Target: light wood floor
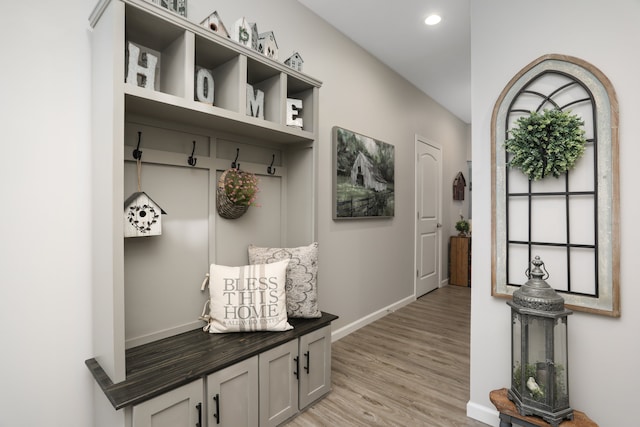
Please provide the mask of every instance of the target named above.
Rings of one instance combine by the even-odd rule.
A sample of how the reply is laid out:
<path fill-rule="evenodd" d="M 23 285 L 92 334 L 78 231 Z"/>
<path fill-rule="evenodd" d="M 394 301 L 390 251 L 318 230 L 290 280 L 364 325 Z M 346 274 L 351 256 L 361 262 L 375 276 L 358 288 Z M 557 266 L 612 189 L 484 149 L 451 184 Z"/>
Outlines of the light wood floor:
<path fill-rule="evenodd" d="M 466 417 L 466 407 L 469 397 L 470 288 L 447 286 L 431 292 L 399 310 L 348 335 L 332 345 L 332 391 L 328 396 L 288 423 L 286 427 L 309 427 L 324 426 L 341 427 L 354 426 L 451 427 L 455 426 L 474 427 L 487 427 L 485 424 Z"/>

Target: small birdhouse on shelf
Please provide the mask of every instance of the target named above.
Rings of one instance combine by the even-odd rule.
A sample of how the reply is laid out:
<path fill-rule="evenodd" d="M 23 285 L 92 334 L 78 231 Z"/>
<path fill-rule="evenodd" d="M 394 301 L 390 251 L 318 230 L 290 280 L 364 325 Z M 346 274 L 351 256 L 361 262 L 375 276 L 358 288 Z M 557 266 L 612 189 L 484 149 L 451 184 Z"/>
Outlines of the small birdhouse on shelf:
<path fill-rule="evenodd" d="M 278 59 L 278 46 L 276 41 L 274 31 L 268 31 L 259 35 L 258 42 L 258 51 L 266 56 L 271 59 L 276 60 Z"/>
<path fill-rule="evenodd" d="M 303 72 L 302 71 L 304 62 L 301 56 L 298 52 L 294 52 L 291 56 L 284 61 L 284 64 L 297 71 Z"/>
<path fill-rule="evenodd" d="M 141 237 L 162 235 L 162 215 L 167 213 L 162 208 L 149 197 L 146 193 L 140 191 L 134 193 L 125 200 L 124 205 L 124 237 Z"/>
<path fill-rule="evenodd" d="M 230 34 L 223 23 L 217 11 L 215 11 L 199 24 L 207 28 L 223 37 L 229 38 Z"/>

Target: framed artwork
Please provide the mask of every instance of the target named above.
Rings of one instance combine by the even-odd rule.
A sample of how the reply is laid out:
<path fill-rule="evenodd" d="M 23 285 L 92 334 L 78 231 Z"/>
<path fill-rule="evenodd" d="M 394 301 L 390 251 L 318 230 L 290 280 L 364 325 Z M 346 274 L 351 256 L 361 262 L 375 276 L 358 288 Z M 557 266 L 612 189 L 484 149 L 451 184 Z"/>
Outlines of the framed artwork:
<path fill-rule="evenodd" d="M 333 139 L 334 183 L 333 192 L 333 219 L 389 218 L 394 216 L 394 181 L 395 149 L 393 145 L 338 127 L 333 127 Z"/>

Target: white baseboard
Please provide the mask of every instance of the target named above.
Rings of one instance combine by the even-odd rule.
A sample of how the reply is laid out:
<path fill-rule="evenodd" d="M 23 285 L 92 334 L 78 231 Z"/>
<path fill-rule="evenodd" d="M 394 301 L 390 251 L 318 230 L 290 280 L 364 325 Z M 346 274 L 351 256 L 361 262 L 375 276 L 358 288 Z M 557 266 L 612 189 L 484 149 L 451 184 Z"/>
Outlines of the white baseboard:
<path fill-rule="evenodd" d="M 466 412 L 467 416 L 474 419 L 487 424 L 491 426 L 499 426 L 500 421 L 499 418 L 499 413 L 494 409 L 475 403 L 469 400 L 466 407 L 467 411 Z"/>
<path fill-rule="evenodd" d="M 415 295 L 411 295 L 386 307 L 381 309 L 353 322 L 350 324 L 346 325 L 339 329 L 332 332 L 332 343 L 340 339 L 362 327 L 375 321 L 383 317 L 416 300 Z"/>

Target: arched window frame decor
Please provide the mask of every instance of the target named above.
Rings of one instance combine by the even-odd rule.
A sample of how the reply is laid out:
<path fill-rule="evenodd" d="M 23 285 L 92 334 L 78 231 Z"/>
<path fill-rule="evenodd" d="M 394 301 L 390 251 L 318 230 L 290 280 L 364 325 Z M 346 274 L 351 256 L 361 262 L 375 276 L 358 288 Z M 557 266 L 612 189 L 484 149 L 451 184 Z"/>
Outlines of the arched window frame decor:
<path fill-rule="evenodd" d="M 607 77 L 598 69 L 584 60 L 564 55 L 549 54 L 536 59 L 514 76 L 501 93 L 494 107 L 491 124 L 492 154 L 492 296 L 509 298 L 527 278 L 524 273 L 531 259 L 540 252 L 545 253 L 556 270 L 551 269 L 549 284 L 562 294 L 567 306 L 573 310 L 620 317 L 619 243 L 618 104 L 614 89 Z M 505 150 L 504 144 L 518 117 L 533 111 L 555 108 L 568 111 L 577 108 L 585 123 L 588 157 L 581 166 L 576 179 L 570 182 L 571 170 L 557 180 L 553 177 L 543 178 L 553 182 L 541 184 L 530 181 L 519 171 L 508 167 L 509 154 Z M 582 224 L 591 224 L 592 233 L 582 242 L 572 228 L 590 229 Z M 556 234 L 546 232 L 546 227 L 564 230 Z M 555 211 L 565 213 L 562 218 L 550 213 Z M 583 260 L 593 258 L 592 267 Z M 591 275 L 590 280 L 584 280 L 586 274 Z M 546 240 L 539 236 L 554 236 Z M 512 178 L 519 172 L 523 177 Z M 582 282 L 588 282 L 586 291 Z M 560 287 L 554 286 L 554 278 Z M 592 209 L 582 209 L 586 205 Z"/>

